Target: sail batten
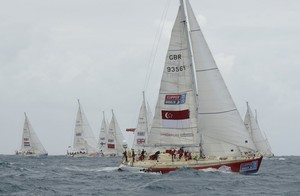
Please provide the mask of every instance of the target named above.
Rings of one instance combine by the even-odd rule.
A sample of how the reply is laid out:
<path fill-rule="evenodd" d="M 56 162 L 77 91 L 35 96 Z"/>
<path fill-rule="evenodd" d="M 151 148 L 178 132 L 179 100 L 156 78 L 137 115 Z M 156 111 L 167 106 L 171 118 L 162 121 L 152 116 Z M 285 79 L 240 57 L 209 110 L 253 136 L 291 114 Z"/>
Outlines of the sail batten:
<path fill-rule="evenodd" d="M 237 109 L 230 109 L 232 110 L 221 111 L 215 112 L 217 111 L 211 112 L 203 112 L 197 114 L 201 115 L 205 115 L 218 114 L 229 113 L 230 112 L 237 111 Z"/>

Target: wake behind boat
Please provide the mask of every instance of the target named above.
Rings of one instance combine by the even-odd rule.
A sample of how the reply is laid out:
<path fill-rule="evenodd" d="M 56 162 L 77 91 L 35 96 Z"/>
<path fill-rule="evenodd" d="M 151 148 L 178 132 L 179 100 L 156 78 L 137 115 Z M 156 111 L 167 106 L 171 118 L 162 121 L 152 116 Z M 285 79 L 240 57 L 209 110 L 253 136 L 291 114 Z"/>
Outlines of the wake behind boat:
<path fill-rule="evenodd" d="M 128 152 L 124 152 L 124 158 L 120 167 L 123 170 L 135 170 L 166 173 L 181 168 L 186 168 L 201 169 L 212 168 L 219 169 L 224 167 L 229 169 L 233 172 L 241 173 L 245 174 L 258 172 L 263 157 L 255 154 L 257 149 L 249 133 L 246 128 L 229 92 L 203 36 L 198 23 L 188 0 L 184 1 L 180 0 L 180 5 L 176 20 L 173 28 L 162 77 L 158 100 L 156 106 L 155 113 L 149 134 L 147 143 L 143 144 L 143 149 L 133 149 Z"/>

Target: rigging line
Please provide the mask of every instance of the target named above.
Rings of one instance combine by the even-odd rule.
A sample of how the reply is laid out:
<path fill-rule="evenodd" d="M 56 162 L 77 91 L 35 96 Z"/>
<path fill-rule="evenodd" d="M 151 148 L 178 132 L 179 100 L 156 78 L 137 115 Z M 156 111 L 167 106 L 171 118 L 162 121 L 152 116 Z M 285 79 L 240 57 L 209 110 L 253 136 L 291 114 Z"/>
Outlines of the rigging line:
<path fill-rule="evenodd" d="M 163 13 L 161 17 L 161 21 L 162 21 L 160 24 L 154 40 L 150 55 L 149 63 L 147 69 L 144 86 L 144 90 L 146 90 L 148 86 L 151 74 L 155 60 L 159 44 L 164 27 L 166 22 L 166 18 L 170 3 L 170 0 L 168 0 L 163 12 Z"/>

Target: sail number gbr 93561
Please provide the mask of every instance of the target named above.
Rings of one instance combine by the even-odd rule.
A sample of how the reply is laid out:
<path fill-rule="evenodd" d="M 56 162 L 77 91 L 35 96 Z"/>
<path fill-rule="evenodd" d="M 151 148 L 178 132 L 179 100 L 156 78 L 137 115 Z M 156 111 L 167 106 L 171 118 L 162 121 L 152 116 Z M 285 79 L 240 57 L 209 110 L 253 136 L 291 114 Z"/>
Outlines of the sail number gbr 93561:
<path fill-rule="evenodd" d="M 185 68 L 186 70 L 185 65 L 181 65 L 183 66 L 167 66 L 166 68 L 168 73 L 169 72 L 180 72 L 185 70 Z M 181 59 L 181 54 L 178 54 L 174 55 L 170 55 L 168 56 L 169 60 L 174 61 L 182 60 Z"/>

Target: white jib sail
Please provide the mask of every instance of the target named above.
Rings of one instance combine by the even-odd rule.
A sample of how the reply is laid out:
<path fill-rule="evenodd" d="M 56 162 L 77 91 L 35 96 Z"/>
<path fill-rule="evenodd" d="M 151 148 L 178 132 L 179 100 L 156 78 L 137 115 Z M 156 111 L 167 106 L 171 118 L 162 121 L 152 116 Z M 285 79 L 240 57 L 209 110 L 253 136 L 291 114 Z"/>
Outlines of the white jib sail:
<path fill-rule="evenodd" d="M 47 152 L 44 147 L 40 141 L 33 128 L 25 112 L 25 119 L 23 129 L 22 141 L 21 148 L 20 152 L 31 152 L 38 155 L 41 154 L 46 154 Z"/>
<path fill-rule="evenodd" d="M 78 99 L 79 108 L 78 109 L 76 120 L 75 129 L 73 145 L 73 149 L 71 149 L 75 152 L 79 152 L 92 153 L 96 153 L 97 151 L 97 143 L 95 137 L 93 133 L 86 117 L 79 101 Z"/>
<path fill-rule="evenodd" d="M 215 156 L 235 156 L 240 155 L 240 149 L 249 150 L 256 150 L 255 146 L 248 132 L 238 111 L 228 90 L 216 64 L 205 40 L 195 16 L 188 0 L 186 1 L 187 10 L 190 28 L 190 35 L 195 67 L 197 81 L 198 99 L 198 104 L 199 108 L 198 113 L 199 127 L 202 138 L 202 146 L 206 155 Z"/>

